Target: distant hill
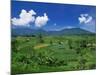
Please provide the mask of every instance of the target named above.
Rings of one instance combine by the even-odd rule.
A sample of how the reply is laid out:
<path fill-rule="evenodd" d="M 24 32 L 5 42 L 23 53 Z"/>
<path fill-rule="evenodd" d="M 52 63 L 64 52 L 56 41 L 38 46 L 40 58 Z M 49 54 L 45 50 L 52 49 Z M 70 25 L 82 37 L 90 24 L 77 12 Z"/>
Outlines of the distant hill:
<path fill-rule="evenodd" d="M 12 36 L 25 36 L 25 35 L 29 36 L 38 34 L 42 33 L 43 34 L 47 34 L 47 32 L 41 29 L 35 29 L 28 27 L 13 27 L 15 28 L 11 28 L 11 32 Z"/>
<path fill-rule="evenodd" d="M 42 29 L 36 29 L 25 27 L 16 27 L 11 29 L 13 30 L 10 32 L 12 32 L 12 36 L 24 36 L 28 35 L 28 36 L 40 34 L 40 33 L 44 35 L 84 35 L 82 34 L 86 35 L 91 34 L 96 34 L 79 28 L 75 28 L 67 29 L 68 28 L 64 29 L 63 29 L 59 31 L 46 31 Z"/>
<path fill-rule="evenodd" d="M 93 33 L 79 28 L 75 28 L 67 29 L 68 28 L 64 29 L 60 31 L 53 31 L 49 32 L 50 34 L 59 35 L 78 35 L 85 34 L 83 35 L 88 34 L 95 34 Z"/>

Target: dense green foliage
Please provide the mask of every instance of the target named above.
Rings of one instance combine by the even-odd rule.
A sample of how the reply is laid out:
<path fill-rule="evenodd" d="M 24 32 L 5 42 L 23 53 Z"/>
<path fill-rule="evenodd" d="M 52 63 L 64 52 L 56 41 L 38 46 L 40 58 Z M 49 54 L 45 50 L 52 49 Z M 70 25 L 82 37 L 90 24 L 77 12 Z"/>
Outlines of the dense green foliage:
<path fill-rule="evenodd" d="M 78 70 L 82 70 L 95 69 L 96 67 L 96 44 L 95 40 L 96 40 L 94 35 L 86 35 L 82 36 L 80 35 L 74 36 L 76 35 L 70 36 L 42 36 L 40 33 L 40 35 L 32 37 L 33 36 L 27 37 L 22 37 L 20 36 L 12 38 L 12 43 L 11 41 L 12 47 L 12 67 L 11 65 L 12 70 L 12 74 L 27 73 L 47 72 L 58 71 L 65 71 Z"/>

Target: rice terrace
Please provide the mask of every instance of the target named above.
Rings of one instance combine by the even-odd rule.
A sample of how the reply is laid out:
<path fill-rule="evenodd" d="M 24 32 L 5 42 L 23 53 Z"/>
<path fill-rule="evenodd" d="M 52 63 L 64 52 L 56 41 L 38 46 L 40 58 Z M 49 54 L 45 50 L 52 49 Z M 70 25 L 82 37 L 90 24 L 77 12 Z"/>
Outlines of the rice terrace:
<path fill-rule="evenodd" d="M 70 71 L 85 70 L 96 69 L 96 34 L 95 29 L 96 25 L 95 20 L 96 22 L 95 15 L 95 6 L 76 5 L 66 4 L 47 3 L 31 2 L 16 1 L 12 1 L 12 9 L 11 30 L 12 28 L 11 35 L 12 33 L 11 38 L 11 67 L 12 75 L 18 74 L 33 73 L 53 72 L 64 71 Z M 55 10 L 58 8 L 60 10 Z M 72 10 L 75 9 L 77 10 Z"/>

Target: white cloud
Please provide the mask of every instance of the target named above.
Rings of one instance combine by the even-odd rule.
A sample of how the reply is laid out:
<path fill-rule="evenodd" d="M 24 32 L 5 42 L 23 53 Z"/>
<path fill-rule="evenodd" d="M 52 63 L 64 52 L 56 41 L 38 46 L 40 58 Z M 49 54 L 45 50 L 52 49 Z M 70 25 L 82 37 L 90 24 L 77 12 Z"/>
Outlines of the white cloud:
<path fill-rule="evenodd" d="M 37 16 L 36 18 L 35 14 L 36 16 L 36 12 L 33 10 L 27 11 L 23 9 L 22 8 L 20 15 L 19 13 L 19 18 L 14 17 L 14 18 L 11 19 L 12 24 L 16 26 L 30 26 L 30 23 L 35 23 L 33 24 L 37 27 L 41 27 L 45 25 L 46 25 L 49 20 L 49 19 L 46 13 L 45 12 L 43 16 Z"/>
<path fill-rule="evenodd" d="M 86 19 L 85 23 L 88 23 L 92 21 L 92 16 L 89 16 L 87 20 Z"/>
<path fill-rule="evenodd" d="M 68 29 L 71 29 L 76 27 L 70 26 L 65 27 Z"/>
<path fill-rule="evenodd" d="M 35 26 L 37 27 L 41 27 L 45 25 L 46 25 L 49 20 L 49 19 L 46 13 L 45 12 L 43 16 L 37 16 L 35 20 Z"/>
<path fill-rule="evenodd" d="M 35 16 L 33 16 L 37 14 L 36 13 L 34 10 L 31 10 L 27 12 L 26 10 L 22 9 L 20 15 L 19 13 L 19 18 L 14 17 L 14 18 L 11 19 L 13 25 L 20 26 L 28 26 L 29 24 L 30 23 L 35 21 Z"/>
<path fill-rule="evenodd" d="M 96 19 L 91 16 L 88 14 L 80 14 L 80 17 L 78 19 L 81 25 L 80 24 L 80 28 L 84 29 L 91 32 L 95 32 L 96 30 Z"/>
<path fill-rule="evenodd" d="M 80 24 L 85 23 L 85 24 L 89 23 L 93 20 L 92 16 L 91 16 L 88 14 L 80 14 L 80 17 L 78 19 L 80 23 Z"/>

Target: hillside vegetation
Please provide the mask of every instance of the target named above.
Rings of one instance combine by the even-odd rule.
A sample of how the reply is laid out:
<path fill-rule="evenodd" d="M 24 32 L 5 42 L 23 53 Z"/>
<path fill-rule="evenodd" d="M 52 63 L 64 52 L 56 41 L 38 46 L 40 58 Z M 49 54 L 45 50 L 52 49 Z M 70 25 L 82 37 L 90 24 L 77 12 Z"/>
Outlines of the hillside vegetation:
<path fill-rule="evenodd" d="M 41 35 L 33 36 L 27 36 L 29 37 L 22 36 L 12 37 L 12 42 L 11 40 L 12 48 L 12 63 L 11 61 L 12 67 L 11 65 L 12 70 L 12 74 L 32 73 L 50 72 L 63 71 L 81 70 L 95 69 L 96 67 L 96 42 L 95 35 L 75 35 L 65 36 L 67 35 L 61 36 L 44 36 L 40 34 Z"/>

